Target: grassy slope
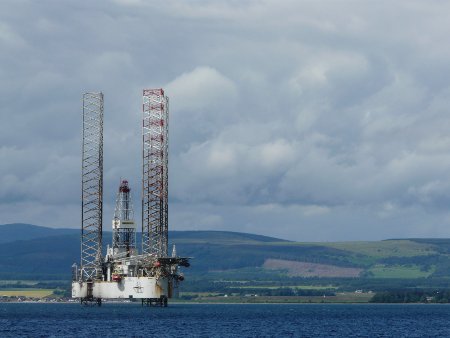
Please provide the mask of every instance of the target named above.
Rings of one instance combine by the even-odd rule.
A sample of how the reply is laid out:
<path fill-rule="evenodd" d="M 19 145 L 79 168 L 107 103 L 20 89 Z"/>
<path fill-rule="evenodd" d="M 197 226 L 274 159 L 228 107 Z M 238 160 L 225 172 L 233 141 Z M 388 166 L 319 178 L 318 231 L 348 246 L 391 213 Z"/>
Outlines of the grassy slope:
<path fill-rule="evenodd" d="M 47 297 L 53 294 L 54 289 L 32 289 L 26 290 L 28 289 L 17 289 L 15 290 L 0 290 L 0 297 L 4 296 L 9 297 L 25 297 L 42 298 Z"/>
<path fill-rule="evenodd" d="M 321 243 L 321 245 L 351 252 L 377 258 L 396 257 L 410 257 L 426 255 L 437 253 L 435 245 L 424 243 L 420 243 L 409 240 L 384 240 L 386 241 L 381 241 L 367 242 L 369 241 L 351 242 Z"/>
<path fill-rule="evenodd" d="M 251 279 L 270 280 L 280 278 L 284 271 L 263 270 L 262 266 L 267 259 L 277 259 L 331 265 L 339 267 L 363 269 L 363 276 L 371 278 L 407 278 L 412 279 L 433 276 L 450 276 L 450 239 L 427 239 L 391 240 L 372 242 L 297 243 L 259 235 L 231 232 L 215 231 L 180 231 L 170 233 L 170 242 L 176 243 L 178 255 L 194 257 L 191 268 L 185 274 L 194 278 L 229 279 Z M 8 234 L 3 240 L 10 239 L 0 246 L 0 278 L 27 279 L 53 279 L 70 278 L 70 266 L 79 260 L 79 231 L 71 229 L 52 229 L 28 225 L 14 224 L 16 225 L 0 225 L 0 231 L 5 230 Z M 105 246 L 110 241 L 111 233 L 106 231 L 103 236 Z M 34 237 L 25 241 L 16 238 Z"/>
<path fill-rule="evenodd" d="M 414 265 L 407 266 L 397 265 L 390 266 L 380 265 L 375 265 L 368 270 L 372 273 L 372 278 L 399 278 L 414 279 L 427 277 L 431 275 L 435 270 L 425 271 L 421 270 L 420 266 Z"/>
<path fill-rule="evenodd" d="M 267 270 L 261 270 L 261 257 L 328 264 L 343 267 L 358 267 L 364 269 L 363 276 L 375 279 L 421 279 L 435 275 L 442 277 L 449 276 L 450 260 L 448 253 L 450 249 L 450 241 L 441 240 L 385 240 L 387 241 L 366 242 L 312 243 L 280 242 L 256 243 L 245 245 L 228 242 L 226 247 L 216 247 L 208 243 L 204 243 L 201 254 L 193 261 L 194 267 L 192 272 L 196 275 L 207 267 L 209 271 L 208 276 L 214 279 L 222 278 L 231 280 L 236 279 L 270 279 Z M 227 262 L 237 251 L 247 258 L 245 266 L 240 266 L 238 262 L 234 262 L 228 267 L 224 266 L 224 262 L 220 262 L 220 257 L 216 256 L 218 249 Z M 183 252 L 195 251 L 197 248 L 182 245 Z M 215 270 L 211 271 L 211 266 L 215 266 Z M 261 256 L 261 249 L 265 251 Z M 194 266 L 199 263 L 199 267 Z"/>

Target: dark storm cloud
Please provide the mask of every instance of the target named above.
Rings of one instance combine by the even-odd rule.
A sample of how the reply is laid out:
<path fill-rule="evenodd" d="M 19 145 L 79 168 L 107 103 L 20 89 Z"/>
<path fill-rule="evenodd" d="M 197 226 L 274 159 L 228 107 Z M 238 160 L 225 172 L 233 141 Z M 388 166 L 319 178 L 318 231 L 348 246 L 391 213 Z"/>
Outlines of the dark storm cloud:
<path fill-rule="evenodd" d="M 318 3 L 313 1 L 160 1 L 119 0 L 87 2 L 69 1 L 5 1 L 0 4 L 0 142 L 0 223 L 19 221 L 55 226 L 77 226 L 79 222 L 81 105 L 83 91 L 102 90 L 105 98 L 105 225 L 112 214 L 115 192 L 120 177 L 129 177 L 139 209 L 141 89 L 145 87 L 164 87 L 170 98 L 170 161 L 171 227 L 175 229 L 215 229 L 240 230 L 302 240 L 374 239 L 390 237 L 449 236 L 450 214 L 447 210 L 450 184 L 449 89 L 448 5 L 442 2 L 400 1 L 393 7 L 391 2 L 327 1 Z"/>

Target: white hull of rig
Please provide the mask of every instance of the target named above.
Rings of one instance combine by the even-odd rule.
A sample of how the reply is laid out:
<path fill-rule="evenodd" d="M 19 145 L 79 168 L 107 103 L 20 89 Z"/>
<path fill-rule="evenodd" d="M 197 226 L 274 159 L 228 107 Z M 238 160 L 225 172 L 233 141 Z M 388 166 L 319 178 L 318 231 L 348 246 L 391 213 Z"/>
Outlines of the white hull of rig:
<path fill-rule="evenodd" d="M 159 299 L 162 297 L 166 297 L 170 298 L 178 296 L 178 288 L 173 288 L 172 283 L 169 283 L 166 278 L 159 278 L 157 281 L 156 277 L 125 277 L 118 281 L 114 281 L 72 282 L 72 297 L 83 299 L 89 298 L 102 299 Z"/>

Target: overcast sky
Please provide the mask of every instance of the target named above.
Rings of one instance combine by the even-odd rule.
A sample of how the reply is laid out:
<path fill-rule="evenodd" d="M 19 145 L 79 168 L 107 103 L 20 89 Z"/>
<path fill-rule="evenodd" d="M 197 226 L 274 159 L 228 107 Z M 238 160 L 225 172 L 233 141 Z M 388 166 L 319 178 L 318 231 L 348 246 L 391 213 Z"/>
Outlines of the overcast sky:
<path fill-rule="evenodd" d="M 450 237 L 450 3 L 445 1 L 241 1 L 125 1 L 40 1 L 2 0 L 0 10 L 0 224 L 19 222 L 55 227 L 80 227 L 81 133 L 81 100 L 83 91 L 102 91 L 105 96 L 104 228 L 109 230 L 119 178 L 128 178 L 133 189 L 137 217 L 140 222 L 142 88 L 163 87 L 170 98 L 170 229 L 175 230 L 225 230 L 249 232 L 302 241 L 369 240 L 411 237 Z"/>

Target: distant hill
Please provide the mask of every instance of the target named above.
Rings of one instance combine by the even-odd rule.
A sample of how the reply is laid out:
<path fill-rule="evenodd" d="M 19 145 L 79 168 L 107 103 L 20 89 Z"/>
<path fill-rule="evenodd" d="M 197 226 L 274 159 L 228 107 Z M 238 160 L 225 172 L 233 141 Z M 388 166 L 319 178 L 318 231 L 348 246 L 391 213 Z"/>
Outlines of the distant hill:
<path fill-rule="evenodd" d="M 229 242 L 235 243 L 240 242 L 244 243 L 257 242 L 287 242 L 289 241 L 266 236 L 245 233 L 222 231 L 169 231 L 169 237 L 175 241 L 178 241 L 194 243 L 209 242 L 212 240 L 222 244 Z M 2 235 L 0 238 L 0 243 L 5 243 L 20 240 L 28 240 L 46 237 L 65 235 L 80 235 L 80 229 L 56 228 L 20 223 L 13 223 L 0 225 L 0 232 Z M 102 231 L 106 235 L 103 237 L 109 238 L 111 231 Z"/>
<path fill-rule="evenodd" d="M 78 263 L 80 259 L 80 229 L 57 229 L 28 224 L 16 223 L 0 225 L 0 231 L 3 235 L 0 240 L 0 279 L 57 279 L 70 277 L 70 268 L 73 263 Z M 228 246 L 226 245 L 288 242 L 283 240 L 265 236 L 243 233 L 219 231 L 169 231 L 170 245 L 175 244 L 180 255 L 203 257 L 201 250 L 195 249 L 211 245 Z M 112 235 L 110 231 L 103 231 L 103 245 L 105 250 L 107 245 L 111 243 Z M 141 239 L 140 232 L 137 237 L 138 247 Z M 183 250 L 188 247 L 192 250 Z"/>
<path fill-rule="evenodd" d="M 0 225 L 0 243 L 5 243 L 17 240 L 28 240 L 38 238 L 61 235 L 66 234 L 71 234 L 80 233 L 80 229 L 58 229 L 40 226 L 28 224 L 18 223 L 14 223 L 12 224 L 8 224 Z"/>
<path fill-rule="evenodd" d="M 176 244 L 178 255 L 192 257 L 191 267 L 185 270 L 188 280 L 230 280 L 281 281 L 296 278 L 310 280 L 316 278 L 325 278 L 376 281 L 387 284 L 396 279 L 409 280 L 408 285 L 419 285 L 437 278 L 443 279 L 450 277 L 450 239 L 402 239 L 366 242 L 300 243 L 270 237 L 244 233 L 220 231 L 170 231 L 169 242 Z M 31 279 L 35 280 L 54 279 L 70 279 L 71 264 L 80 260 L 80 231 L 76 229 L 54 229 L 26 224 L 0 224 L 0 231 L 2 235 L 0 249 L 0 279 Z M 104 246 L 111 243 L 111 232 L 103 232 Z"/>
<path fill-rule="evenodd" d="M 170 238 L 173 242 L 179 241 L 183 243 L 215 243 L 220 244 L 233 243 L 231 244 L 243 243 L 280 242 L 289 242 L 289 241 L 281 239 L 259 235 L 245 233 L 224 231 L 172 231 L 168 233 Z"/>

